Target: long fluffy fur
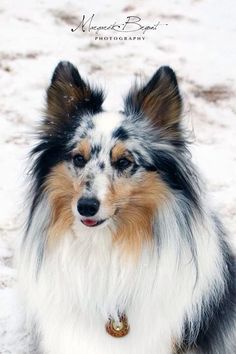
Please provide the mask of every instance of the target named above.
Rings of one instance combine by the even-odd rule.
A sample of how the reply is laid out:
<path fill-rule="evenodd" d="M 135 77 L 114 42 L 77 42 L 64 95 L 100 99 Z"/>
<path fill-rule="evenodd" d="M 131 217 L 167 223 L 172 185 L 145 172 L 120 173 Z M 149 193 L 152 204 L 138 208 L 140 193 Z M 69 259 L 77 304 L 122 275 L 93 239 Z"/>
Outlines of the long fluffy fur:
<path fill-rule="evenodd" d="M 174 72 L 169 67 L 162 67 L 145 86 L 132 88 L 126 99 L 122 113 L 103 112 L 102 103 L 104 98 L 101 90 L 93 88 L 81 78 L 76 68 L 71 63 L 63 62 L 57 66 L 47 93 L 47 102 L 45 116 L 40 128 L 38 145 L 32 151 L 33 160 L 31 190 L 29 195 L 30 209 L 25 235 L 20 249 L 20 282 L 25 298 L 29 322 L 36 325 L 41 350 L 46 354 L 122 354 L 170 354 L 185 353 L 208 354 L 234 354 L 236 350 L 235 300 L 236 296 L 235 277 L 235 260 L 229 246 L 221 223 L 210 209 L 198 175 L 189 155 L 181 122 L 182 101 Z M 109 222 L 91 229 L 83 225 L 78 215 L 76 204 L 81 195 L 95 195 L 102 202 L 98 214 Z M 123 312 L 128 316 L 131 331 L 126 337 L 118 339 L 109 336 L 104 329 L 109 316 L 115 319 Z M 76 169 L 72 164 L 73 155 L 85 149 L 90 157 L 83 171 Z M 125 171 L 118 170 L 116 165 L 119 155 L 131 159 L 131 166 Z"/>

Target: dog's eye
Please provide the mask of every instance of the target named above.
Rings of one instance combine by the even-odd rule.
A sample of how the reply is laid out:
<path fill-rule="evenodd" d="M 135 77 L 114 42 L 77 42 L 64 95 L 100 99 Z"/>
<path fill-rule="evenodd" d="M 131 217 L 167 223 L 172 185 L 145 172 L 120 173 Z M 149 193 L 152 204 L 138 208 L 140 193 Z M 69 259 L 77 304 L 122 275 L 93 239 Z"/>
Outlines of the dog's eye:
<path fill-rule="evenodd" d="M 73 162 L 76 167 L 83 168 L 85 165 L 87 161 L 85 160 L 83 156 L 78 154 L 79 155 L 75 155 L 73 158 Z"/>
<path fill-rule="evenodd" d="M 129 167 L 132 163 L 131 161 L 126 158 L 122 158 L 118 160 L 115 163 L 115 168 L 122 171 L 123 170 L 124 170 Z"/>

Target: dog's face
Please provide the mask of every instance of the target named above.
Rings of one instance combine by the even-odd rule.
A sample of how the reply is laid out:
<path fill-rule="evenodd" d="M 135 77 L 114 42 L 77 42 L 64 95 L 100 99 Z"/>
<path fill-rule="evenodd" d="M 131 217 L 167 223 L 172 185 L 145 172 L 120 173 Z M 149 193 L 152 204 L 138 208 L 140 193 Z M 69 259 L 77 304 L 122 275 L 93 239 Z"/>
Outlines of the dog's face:
<path fill-rule="evenodd" d="M 41 143 L 32 152 L 38 154 L 34 170 L 37 182 L 37 188 L 46 192 L 52 209 L 52 219 L 50 231 L 53 236 L 62 233 L 76 222 L 80 222 L 84 228 L 92 228 L 110 227 L 117 239 L 127 238 L 132 243 L 142 229 L 142 238 L 150 239 L 153 218 L 158 208 L 170 195 L 173 188 L 184 189 L 185 182 L 178 176 L 176 153 L 180 154 L 184 146 L 180 124 L 182 104 L 175 75 L 169 67 L 160 68 L 146 86 L 131 89 L 120 112 L 103 111 L 102 104 L 104 99 L 102 91 L 90 87 L 80 76 L 76 68 L 71 63 L 63 62 L 56 67 L 47 95 L 46 117 L 40 132 Z"/>

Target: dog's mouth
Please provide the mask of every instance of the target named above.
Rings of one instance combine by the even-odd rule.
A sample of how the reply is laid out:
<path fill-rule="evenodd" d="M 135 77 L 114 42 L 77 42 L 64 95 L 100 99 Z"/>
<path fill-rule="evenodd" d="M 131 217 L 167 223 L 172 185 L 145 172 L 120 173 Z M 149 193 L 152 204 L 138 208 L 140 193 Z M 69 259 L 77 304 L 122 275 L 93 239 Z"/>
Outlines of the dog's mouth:
<path fill-rule="evenodd" d="M 102 220 L 97 220 L 86 218 L 87 219 L 82 219 L 81 221 L 85 226 L 90 227 L 94 227 L 100 225 L 105 222 L 106 219 Z"/>

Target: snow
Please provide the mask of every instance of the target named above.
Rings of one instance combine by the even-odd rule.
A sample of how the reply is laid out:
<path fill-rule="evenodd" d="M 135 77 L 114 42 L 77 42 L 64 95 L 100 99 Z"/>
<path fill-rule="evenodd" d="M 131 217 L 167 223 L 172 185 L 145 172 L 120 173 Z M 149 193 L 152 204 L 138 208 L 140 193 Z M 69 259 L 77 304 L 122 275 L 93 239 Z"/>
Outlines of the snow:
<path fill-rule="evenodd" d="M 146 78 L 152 75 L 160 65 L 171 65 L 177 73 L 185 102 L 185 121 L 192 130 L 192 138 L 195 144 L 191 147 L 193 157 L 206 179 L 211 198 L 222 216 L 226 226 L 233 237 L 236 231 L 236 121 L 235 117 L 236 109 L 235 95 L 236 81 L 236 20 L 236 0 L 228 0 L 223 2 L 211 0 L 167 0 L 131 1 L 123 0 L 112 2 L 107 0 L 97 1 L 66 1 L 61 0 L 53 1 L 40 0 L 26 1 L 1 0 L 0 7 L 1 32 L 0 37 L 0 85 L 1 89 L 0 104 L 1 125 L 0 136 L 1 141 L 0 160 L 1 171 L 0 178 L 0 354 L 24 354 L 33 352 L 28 346 L 28 335 L 22 323 L 21 309 L 16 288 L 17 272 L 13 263 L 14 250 L 22 232 L 24 208 L 23 200 L 26 157 L 33 140 L 33 131 L 41 115 L 46 87 L 53 69 L 59 60 L 67 59 L 78 65 L 81 74 L 104 86 L 108 94 L 107 107 L 119 108 L 122 96 L 126 93 L 132 80 L 136 77 Z M 94 13 L 98 24 L 109 24 L 115 20 L 122 21 L 129 15 L 139 15 L 148 25 L 160 21 L 169 25 L 162 26 L 156 31 L 145 33 L 145 41 L 95 41 L 91 33 L 71 32 L 71 28 L 76 28 L 83 13 L 89 17 Z"/>

